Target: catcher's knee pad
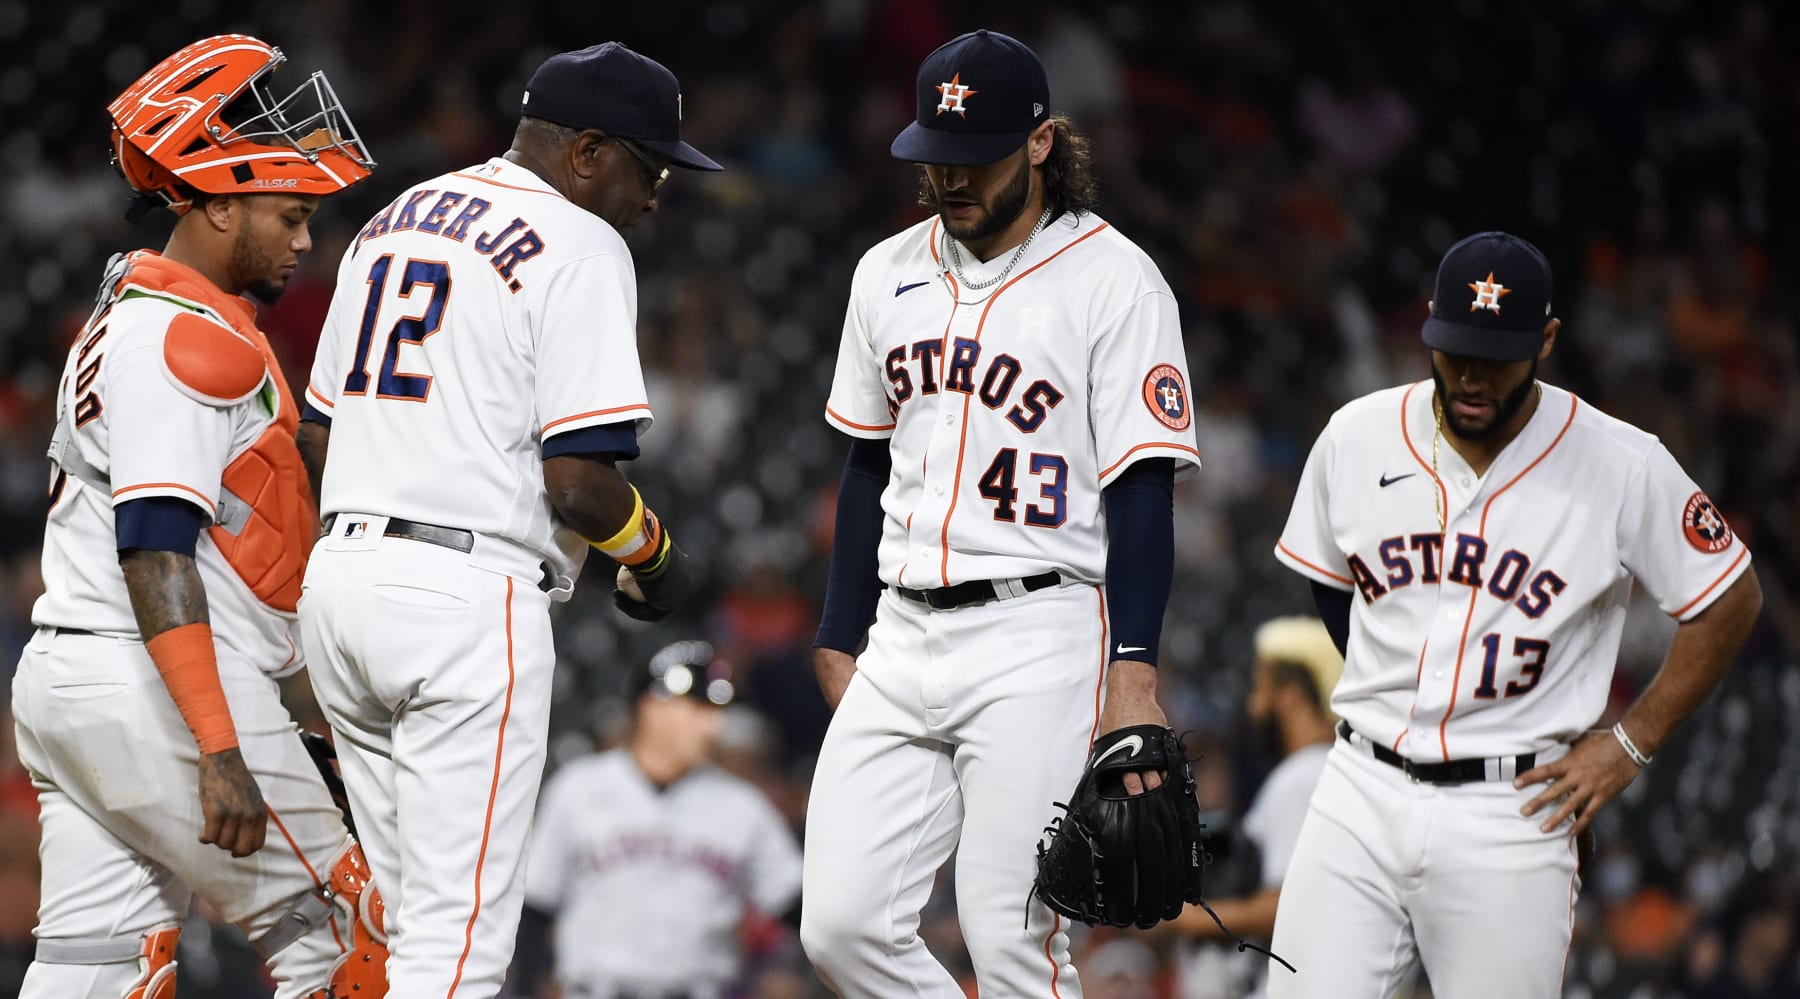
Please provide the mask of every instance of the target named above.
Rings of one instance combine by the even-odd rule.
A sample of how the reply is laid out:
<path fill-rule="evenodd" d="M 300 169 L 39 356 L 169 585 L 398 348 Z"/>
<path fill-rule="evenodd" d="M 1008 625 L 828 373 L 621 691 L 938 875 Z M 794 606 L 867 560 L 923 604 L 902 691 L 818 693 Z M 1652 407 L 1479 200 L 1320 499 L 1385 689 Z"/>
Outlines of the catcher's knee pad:
<path fill-rule="evenodd" d="M 37 942 L 35 958 L 40 964 L 87 966 L 118 965 L 127 966 L 136 963 L 138 975 L 127 982 L 119 993 L 120 999 L 174 999 L 175 991 L 177 945 L 182 931 L 181 923 L 169 922 L 152 927 L 137 937 L 85 939 L 42 939 Z M 111 980 L 122 981 L 129 972 L 122 970 Z"/>
<path fill-rule="evenodd" d="M 353 841 L 331 868 L 323 893 L 342 913 L 351 929 L 350 947 L 331 968 L 330 985 L 336 999 L 380 999 L 387 994 L 386 964 L 388 959 L 387 938 L 384 923 L 384 905 L 359 845 Z"/>
<path fill-rule="evenodd" d="M 139 958 L 140 977 L 124 995 L 123 999 L 174 999 L 176 990 L 176 949 L 183 928 L 177 922 L 152 928 L 143 936 Z"/>

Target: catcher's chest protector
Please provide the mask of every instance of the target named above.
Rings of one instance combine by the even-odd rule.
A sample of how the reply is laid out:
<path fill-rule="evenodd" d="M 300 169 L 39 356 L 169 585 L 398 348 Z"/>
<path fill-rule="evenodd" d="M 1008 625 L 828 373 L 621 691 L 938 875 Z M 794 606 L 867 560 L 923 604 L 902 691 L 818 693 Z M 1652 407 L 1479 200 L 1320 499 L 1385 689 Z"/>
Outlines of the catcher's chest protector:
<path fill-rule="evenodd" d="M 306 561 L 316 534 L 317 511 L 295 440 L 300 414 L 267 337 L 254 325 L 254 314 L 243 299 L 228 295 L 190 269 L 147 250 L 132 254 L 129 270 L 114 290 L 115 300 L 135 290 L 200 306 L 214 319 L 229 325 L 229 331 L 196 315 L 190 324 L 172 326 L 165 344 L 165 359 L 179 380 L 186 365 L 200 366 L 208 352 L 255 347 L 261 370 L 232 388 L 249 385 L 245 397 L 262 396 L 269 413 L 266 426 L 253 443 L 230 461 L 224 471 L 217 523 L 207 530 L 213 543 L 258 600 L 281 613 L 296 613 Z M 234 401 L 213 395 L 214 387 L 182 379 L 183 390 L 218 406 Z"/>

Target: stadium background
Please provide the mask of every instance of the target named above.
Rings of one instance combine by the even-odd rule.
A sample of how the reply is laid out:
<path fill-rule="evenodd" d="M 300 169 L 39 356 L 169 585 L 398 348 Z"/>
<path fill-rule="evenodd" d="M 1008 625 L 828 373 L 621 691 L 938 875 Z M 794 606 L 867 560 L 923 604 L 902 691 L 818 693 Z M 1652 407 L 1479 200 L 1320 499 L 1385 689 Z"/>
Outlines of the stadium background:
<path fill-rule="evenodd" d="M 642 292 L 641 344 L 659 420 L 631 473 L 704 562 L 710 592 L 682 624 L 728 649 L 753 708 L 735 716 L 726 752 L 798 824 L 825 711 L 811 679 L 808 647 L 824 576 L 833 489 L 846 445 L 820 419 L 852 266 L 867 246 L 917 217 L 912 168 L 889 161 L 886 143 L 909 115 L 918 59 L 957 32 L 987 25 L 1025 38 L 1049 63 L 1055 104 L 1091 133 L 1104 188 L 1102 213 L 1152 253 L 1180 298 L 1206 468 L 1178 497 L 1177 583 L 1166 630 L 1165 699 L 1176 726 L 1203 732 L 1202 795 L 1226 829 L 1272 761 L 1255 758 L 1241 715 L 1251 629 L 1269 615 L 1307 609 L 1306 587 L 1268 555 L 1309 443 L 1334 407 L 1369 389 L 1426 375 L 1417 329 L 1438 255 L 1461 234 L 1501 227 L 1535 240 L 1554 262 L 1564 334 L 1544 377 L 1661 436 L 1753 547 L 1768 604 L 1726 686 L 1599 823 L 1600 856 L 1580 900 L 1569 996 L 1794 995 L 1800 810 L 1800 361 L 1794 279 L 1800 87 L 1793 18 L 1778 2 L 1266 2 L 954 3 L 949 0 L 673 0 L 636 4 L 178 0 L 163 4 L 0 3 L 0 516 L 0 670 L 10 677 L 37 592 L 52 384 L 108 253 L 162 242 L 167 227 L 124 224 L 125 189 L 107 166 L 104 103 L 157 59 L 199 36 L 240 29 L 282 46 L 298 69 L 325 68 L 381 164 L 370 182 L 324 204 L 301 275 L 265 321 L 295 382 L 305 378 L 336 260 L 350 232 L 404 186 L 505 149 L 524 76 L 550 52 L 616 38 L 668 64 L 684 81 L 687 137 L 730 167 L 715 177 L 678 173 L 633 241 Z M 617 719 L 621 671 L 677 628 L 638 628 L 612 612 L 603 579 L 594 578 L 560 614 L 553 767 Z M 0 743 L 0 993 L 9 997 L 28 958 L 36 892 L 35 803 L 5 731 Z M 1183 995 L 1172 939 L 1091 934 L 1080 943 L 1089 996 Z M 266 995 L 243 944 L 199 913 L 183 943 L 184 999 Z M 790 932 L 756 936 L 747 996 L 819 995 Z M 1651 611 L 1634 615 L 1615 686 L 1615 711 L 1649 680 L 1672 625 Z M 945 890 L 923 931 L 952 968 L 968 971 Z M 303 682 L 289 690 L 303 719 L 317 725 Z M 1221 849 L 1221 891 L 1243 862 Z"/>

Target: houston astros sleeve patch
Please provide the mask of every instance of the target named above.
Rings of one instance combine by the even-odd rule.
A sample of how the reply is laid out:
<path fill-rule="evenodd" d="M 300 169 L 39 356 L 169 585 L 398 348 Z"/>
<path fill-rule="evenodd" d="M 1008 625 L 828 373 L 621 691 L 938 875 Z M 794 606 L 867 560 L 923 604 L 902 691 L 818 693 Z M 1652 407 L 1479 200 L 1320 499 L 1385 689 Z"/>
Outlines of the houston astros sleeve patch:
<path fill-rule="evenodd" d="M 1160 363 L 1147 374 L 1143 388 L 1143 398 L 1150 411 L 1157 419 L 1171 430 L 1186 431 L 1191 424 L 1191 415 L 1186 387 L 1181 373 L 1174 365 Z"/>

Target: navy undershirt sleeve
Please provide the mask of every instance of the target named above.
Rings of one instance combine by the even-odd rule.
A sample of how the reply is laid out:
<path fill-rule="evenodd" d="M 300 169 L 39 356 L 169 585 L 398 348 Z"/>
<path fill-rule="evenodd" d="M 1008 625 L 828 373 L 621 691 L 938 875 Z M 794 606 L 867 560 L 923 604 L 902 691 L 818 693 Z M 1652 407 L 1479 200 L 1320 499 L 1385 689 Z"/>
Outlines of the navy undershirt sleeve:
<path fill-rule="evenodd" d="M 300 419 L 304 422 L 314 422 L 327 428 L 331 427 L 333 417 L 306 401 L 303 405 Z"/>
<path fill-rule="evenodd" d="M 1316 607 L 1323 623 L 1341 655 L 1347 655 L 1347 644 L 1349 633 L 1352 595 L 1351 591 L 1332 587 L 1316 581 L 1310 581 Z"/>
<path fill-rule="evenodd" d="M 543 441 L 541 447 L 542 458 L 548 458 L 565 455 L 583 455 L 615 461 L 636 459 L 640 453 L 635 424 L 630 421 L 583 428 L 560 433 Z"/>
<path fill-rule="evenodd" d="M 207 522 L 206 514 L 197 506 L 179 498 L 158 496 L 131 500 L 118 504 L 114 509 L 117 550 L 121 553 L 131 550 L 147 550 L 166 551 L 193 557 L 196 553 L 198 534 Z"/>
<path fill-rule="evenodd" d="M 1105 584 L 1108 615 L 1112 632 L 1111 660 L 1132 660 L 1156 665 L 1165 610 L 1171 590 L 1173 571 L 1173 458 L 1149 458 L 1133 464 L 1104 489 L 1108 536 Z"/>
<path fill-rule="evenodd" d="M 882 586 L 878 569 L 878 551 L 883 525 L 881 498 L 891 473 L 892 461 L 888 440 L 855 439 L 852 443 L 841 479 L 826 596 L 814 645 L 855 655 L 873 619 Z"/>

